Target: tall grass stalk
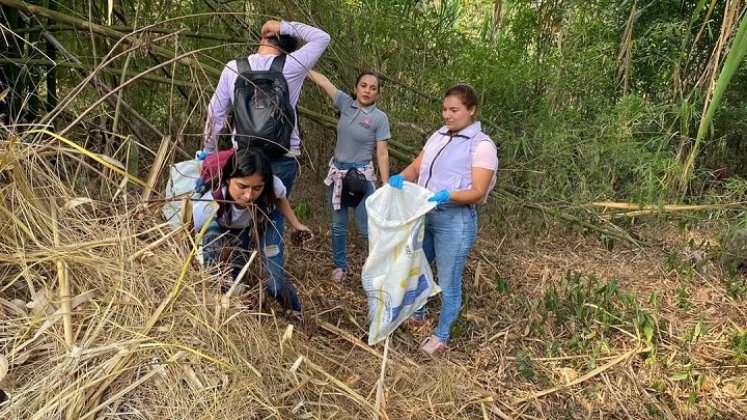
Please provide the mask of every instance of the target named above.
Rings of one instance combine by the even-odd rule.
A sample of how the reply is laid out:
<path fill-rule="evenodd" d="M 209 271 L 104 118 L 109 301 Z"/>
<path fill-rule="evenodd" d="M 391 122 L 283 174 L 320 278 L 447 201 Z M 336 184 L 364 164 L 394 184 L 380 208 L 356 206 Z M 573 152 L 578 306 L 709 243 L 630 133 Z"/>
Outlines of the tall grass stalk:
<path fill-rule="evenodd" d="M 711 100 L 706 102 L 706 108 L 700 123 L 695 141 L 692 148 L 689 153 L 682 172 L 680 180 L 680 186 L 684 192 L 689 182 L 693 171 L 694 163 L 699 151 L 700 146 L 710 127 L 715 113 L 721 103 L 724 94 L 739 66 L 747 53 L 747 15 L 743 13 L 740 21 L 739 28 L 730 48 L 725 58 L 723 67 L 719 73 L 718 80 L 714 88 Z"/>

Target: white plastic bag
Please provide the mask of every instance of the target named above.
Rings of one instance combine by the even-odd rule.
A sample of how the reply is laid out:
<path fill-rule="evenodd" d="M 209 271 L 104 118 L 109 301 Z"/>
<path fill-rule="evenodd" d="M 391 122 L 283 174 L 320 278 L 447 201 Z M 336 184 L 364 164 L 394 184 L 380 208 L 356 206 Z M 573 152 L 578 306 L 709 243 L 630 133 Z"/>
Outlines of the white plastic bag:
<path fill-rule="evenodd" d="M 196 181 L 200 178 L 200 174 L 202 166 L 202 160 L 196 159 L 180 162 L 175 164 L 170 167 L 170 176 L 164 193 L 166 200 L 179 196 L 195 192 Z M 181 227 L 184 215 L 183 200 L 174 200 L 172 201 L 167 201 L 162 210 L 163 215 L 175 229 Z"/>
<path fill-rule="evenodd" d="M 437 205 L 426 200 L 433 193 L 413 183 L 405 182 L 402 191 L 386 185 L 375 192 L 365 201 L 368 215 L 369 254 L 362 270 L 362 284 L 368 298 L 370 320 L 368 343 L 372 345 L 384 339 L 415 311 L 427 302 L 427 298 L 441 292 L 433 279 L 433 275 L 422 248 L 424 234 L 425 214 Z"/>

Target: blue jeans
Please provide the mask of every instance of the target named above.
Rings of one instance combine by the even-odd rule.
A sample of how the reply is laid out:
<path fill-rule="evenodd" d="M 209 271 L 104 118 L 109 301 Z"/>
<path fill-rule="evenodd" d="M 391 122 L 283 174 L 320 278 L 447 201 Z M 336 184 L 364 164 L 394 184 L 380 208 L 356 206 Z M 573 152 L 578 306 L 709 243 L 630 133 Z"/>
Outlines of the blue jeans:
<path fill-rule="evenodd" d="M 284 280 L 285 246 L 283 241 L 284 227 L 284 218 L 277 208 L 271 214 L 272 224 L 268 226 L 262 237 L 263 258 L 268 274 L 268 280 L 267 291 L 278 300 L 288 297 L 285 302 L 289 303 L 292 310 L 301 311 L 301 306 L 297 291 L 291 283 Z M 271 160 L 271 166 L 274 175 L 280 178 L 286 189 L 289 198 L 297 172 L 298 167 L 296 159 L 284 156 Z M 271 188 L 273 186 L 265 186 Z"/>
<path fill-rule="evenodd" d="M 333 189 L 333 185 L 327 187 L 326 191 L 328 208 L 331 215 L 331 231 L 333 255 L 333 263 L 335 268 L 339 268 L 348 271 L 347 252 L 346 246 L 349 217 L 349 208 L 345 206 L 341 206 L 339 210 L 334 210 L 332 203 Z M 368 241 L 367 218 L 367 211 L 365 205 L 366 198 L 372 194 L 375 190 L 374 182 L 369 182 L 364 197 L 358 205 L 353 210 L 354 216 L 359 233 L 363 236 L 364 240 Z M 365 168 L 371 161 L 356 162 L 348 163 L 335 160 L 334 163 L 338 169 L 346 170 L 354 168 Z"/>
<path fill-rule="evenodd" d="M 206 264 L 216 266 L 222 262 L 227 262 L 231 268 L 231 278 L 234 279 L 238 276 L 242 268 L 249 260 L 250 252 L 253 248 L 250 233 L 252 228 L 236 229 L 232 229 L 221 227 L 216 220 L 212 220 L 209 224 L 202 238 L 201 244 L 203 248 L 203 259 Z"/>
<path fill-rule="evenodd" d="M 206 264 L 211 265 L 217 265 L 221 262 L 228 262 L 231 268 L 231 278 L 236 279 L 244 265 L 248 262 L 253 246 L 251 236 L 251 228 L 237 229 L 232 229 L 220 226 L 214 219 L 207 228 L 201 243 L 203 247 L 203 257 Z M 280 282 L 266 281 L 265 289 L 269 295 L 276 299 L 283 307 L 288 307 L 300 311 L 301 307 L 296 290 L 293 285 L 281 280 Z"/>
<path fill-rule="evenodd" d="M 446 203 L 438 206 L 429 212 L 426 216 L 424 241 L 423 246 L 426 257 L 431 264 L 435 258 L 439 286 L 442 290 L 441 297 L 442 302 L 439 321 L 434 333 L 443 343 L 448 340 L 451 326 L 458 316 L 461 309 L 462 299 L 462 277 L 467 257 L 475 242 L 478 224 L 476 207 Z M 422 319 L 425 313 L 424 306 L 414 313 L 415 318 Z"/>

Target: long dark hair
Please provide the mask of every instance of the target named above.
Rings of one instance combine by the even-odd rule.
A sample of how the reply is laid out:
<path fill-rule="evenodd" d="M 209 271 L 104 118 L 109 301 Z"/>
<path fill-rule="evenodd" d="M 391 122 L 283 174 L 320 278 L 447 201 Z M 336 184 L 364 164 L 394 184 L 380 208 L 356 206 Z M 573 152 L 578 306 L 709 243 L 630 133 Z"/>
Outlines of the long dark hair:
<path fill-rule="evenodd" d="M 227 187 L 230 178 L 251 176 L 256 174 L 260 175 L 264 184 L 263 190 L 259 197 L 253 202 L 257 209 L 264 217 L 258 218 L 264 222 L 257 224 L 260 228 L 264 227 L 269 220 L 270 213 L 274 209 L 274 205 L 276 198 L 274 188 L 274 180 L 271 165 L 269 160 L 263 152 L 253 148 L 243 148 L 236 151 L 234 155 L 228 160 L 223 170 L 224 175 L 223 180 L 223 184 Z M 230 190 L 226 187 L 226 200 L 233 201 L 230 195 Z"/>

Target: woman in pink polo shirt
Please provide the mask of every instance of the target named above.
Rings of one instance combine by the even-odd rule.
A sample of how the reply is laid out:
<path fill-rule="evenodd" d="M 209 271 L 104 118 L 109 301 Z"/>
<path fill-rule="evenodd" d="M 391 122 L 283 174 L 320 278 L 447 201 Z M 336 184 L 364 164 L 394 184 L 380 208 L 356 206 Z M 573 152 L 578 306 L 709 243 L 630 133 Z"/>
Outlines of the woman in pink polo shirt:
<path fill-rule="evenodd" d="M 421 351 L 430 356 L 445 349 L 451 326 L 459 315 L 462 301 L 462 276 L 467 257 L 475 242 L 478 225 L 476 206 L 485 202 L 495 183 L 498 166 L 497 148 L 491 139 L 482 131 L 480 122 L 476 120 L 479 99 L 474 89 L 468 84 L 458 84 L 447 90 L 443 102 L 442 115 L 445 125 L 433 133 L 416 159 L 401 174 L 390 177 L 389 185 L 401 189 L 404 181 L 414 182 L 435 193 L 429 200 L 439 204 L 426 215 L 425 232 L 423 248 L 430 263 L 435 259 L 438 281 L 442 291 L 442 302 L 439 321 L 433 333 L 421 346 Z M 424 325 L 425 313 L 424 306 L 413 315 L 413 323 Z"/>

